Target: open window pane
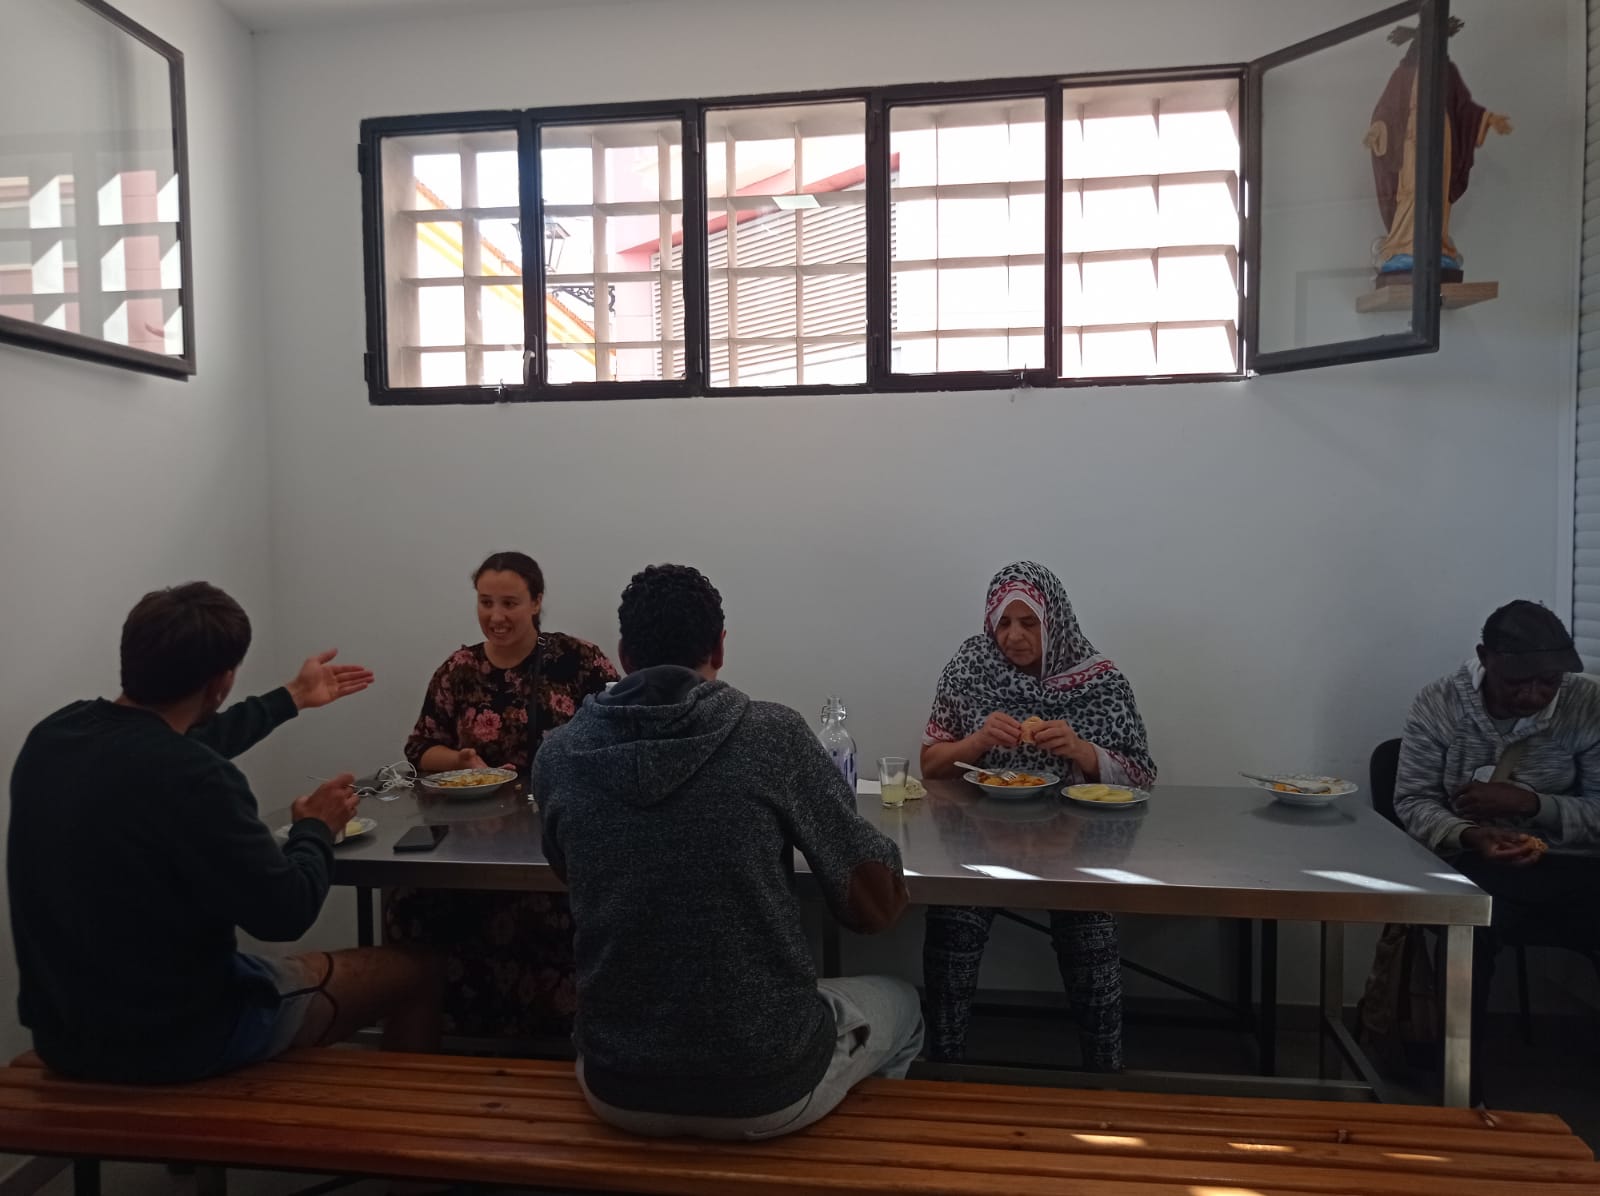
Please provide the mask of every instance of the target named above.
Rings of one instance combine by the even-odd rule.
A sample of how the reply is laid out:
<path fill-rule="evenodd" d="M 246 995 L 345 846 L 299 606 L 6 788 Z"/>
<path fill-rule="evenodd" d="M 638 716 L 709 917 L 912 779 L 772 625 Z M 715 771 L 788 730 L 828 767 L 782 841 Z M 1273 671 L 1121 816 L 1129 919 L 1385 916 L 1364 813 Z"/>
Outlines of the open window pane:
<path fill-rule="evenodd" d="M 1044 251 L 1045 103 L 1041 98 L 895 106 L 889 112 L 891 168 L 891 370 L 904 374 L 1035 369 L 1044 367 Z"/>
<path fill-rule="evenodd" d="M 1252 64 L 1250 81 L 1259 106 L 1256 285 L 1252 368 L 1267 372 L 1437 349 L 1441 196 L 1423 180 L 1440 176 L 1444 127 L 1438 61 L 1441 34 L 1435 0 L 1419 0 L 1367 19 Z"/>
<path fill-rule="evenodd" d="M 858 385 L 866 381 L 867 307 L 866 280 L 866 104 L 852 101 L 795 106 L 712 110 L 706 114 L 707 235 L 710 275 L 711 386 Z"/>
<path fill-rule="evenodd" d="M 196 364 L 186 289 L 187 244 L 181 54 L 113 9 L 53 0 L 7 0 L 0 39 L 0 73 L 14 102 L 0 105 L 0 340 L 173 377 L 193 375 Z"/>
<path fill-rule="evenodd" d="M 682 379 L 686 373 L 682 264 L 683 206 L 682 121 L 672 119 L 541 127 L 539 132 L 543 234 L 546 274 L 547 381 L 554 386 L 575 382 L 637 382 Z"/>
<path fill-rule="evenodd" d="M 516 174 L 516 133 L 514 129 L 390 137 L 383 141 L 381 156 L 387 310 L 387 366 L 390 386 L 416 388 L 521 385 L 524 342 L 522 256 Z"/>
<path fill-rule="evenodd" d="M 1087 378 L 1236 372 L 1239 310 L 1240 185 L 1239 80 L 1232 78 L 1065 88 L 1063 95 L 1062 160 L 1062 376 Z M 1189 324 L 1205 321 L 1204 337 L 1193 336 Z"/>

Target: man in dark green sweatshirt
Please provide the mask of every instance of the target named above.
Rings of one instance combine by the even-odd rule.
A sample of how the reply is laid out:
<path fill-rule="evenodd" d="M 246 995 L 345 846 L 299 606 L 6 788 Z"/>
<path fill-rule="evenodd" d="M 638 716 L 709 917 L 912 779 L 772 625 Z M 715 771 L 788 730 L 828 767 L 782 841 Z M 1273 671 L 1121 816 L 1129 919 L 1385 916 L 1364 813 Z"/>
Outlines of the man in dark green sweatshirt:
<path fill-rule="evenodd" d="M 794 1132 L 822 1118 L 868 1075 L 902 1077 L 922 1046 L 919 999 L 912 985 L 885 976 L 818 980 L 794 889 L 793 854 L 802 853 L 833 915 L 850 930 L 868 934 L 891 927 L 908 903 L 898 847 L 857 814 L 854 794 L 802 717 L 784 706 L 754 700 L 716 678 L 723 663 L 723 612 L 716 588 L 695 569 L 663 564 L 637 574 L 622 597 L 620 658 L 629 675 L 546 739 L 532 766 L 547 858 L 569 886 L 576 931 L 578 1080 L 599 1117 L 641 1135 L 756 1139 Z"/>
<path fill-rule="evenodd" d="M 146 595 L 127 617 L 121 637 L 121 697 L 75 702 L 43 720 L 26 739 L 11 776 L 8 879 L 13 937 L 20 980 L 19 1013 L 45 1063 L 64 1074 L 125 1082 L 174 1082 L 216 1074 L 304 1045 L 334 1041 L 384 1018 L 386 1046 L 430 1050 L 438 1040 L 438 977 L 429 959 L 388 948 L 263 958 L 238 951 L 235 927 L 266 941 L 292 941 L 312 927 L 329 888 L 333 843 L 357 808 L 349 773 L 296 800 L 287 841 L 281 848 L 261 821 L 247 779 L 230 761 L 299 712 L 364 690 L 373 676 L 361 666 L 332 664 L 333 651 L 310 658 L 289 685 L 220 712 L 251 639 L 250 622 L 236 602 L 215 586 L 196 582 Z"/>

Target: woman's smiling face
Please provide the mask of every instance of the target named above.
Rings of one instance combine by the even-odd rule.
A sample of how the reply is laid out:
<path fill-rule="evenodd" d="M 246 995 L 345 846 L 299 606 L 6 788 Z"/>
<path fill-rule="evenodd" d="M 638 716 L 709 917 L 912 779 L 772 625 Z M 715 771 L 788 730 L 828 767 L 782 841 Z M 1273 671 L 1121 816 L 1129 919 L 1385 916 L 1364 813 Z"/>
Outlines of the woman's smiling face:
<path fill-rule="evenodd" d="M 481 629 L 487 641 L 499 647 L 511 648 L 537 637 L 537 621 L 542 603 L 542 595 L 531 595 L 527 582 L 516 572 L 490 570 L 482 573 L 476 583 L 478 616 Z"/>

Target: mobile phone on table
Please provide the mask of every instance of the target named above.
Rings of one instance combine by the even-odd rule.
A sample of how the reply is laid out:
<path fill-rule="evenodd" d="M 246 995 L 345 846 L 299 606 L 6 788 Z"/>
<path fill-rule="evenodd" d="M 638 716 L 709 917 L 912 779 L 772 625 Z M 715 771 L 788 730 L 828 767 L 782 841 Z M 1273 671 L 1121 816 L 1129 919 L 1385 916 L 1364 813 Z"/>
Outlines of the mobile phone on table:
<path fill-rule="evenodd" d="M 432 851 L 447 835 L 450 828 L 446 825 L 430 824 L 412 827 L 403 834 L 393 847 L 393 851 L 397 853 Z"/>

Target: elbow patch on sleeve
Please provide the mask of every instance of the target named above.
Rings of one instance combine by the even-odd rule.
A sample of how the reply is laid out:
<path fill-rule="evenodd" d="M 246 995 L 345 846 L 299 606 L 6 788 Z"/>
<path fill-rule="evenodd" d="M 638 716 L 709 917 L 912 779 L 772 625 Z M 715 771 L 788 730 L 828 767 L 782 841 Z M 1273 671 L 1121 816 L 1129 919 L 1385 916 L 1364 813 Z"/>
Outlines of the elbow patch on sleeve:
<path fill-rule="evenodd" d="M 853 926 L 865 933 L 875 933 L 889 928 L 896 922 L 908 903 L 908 894 L 903 878 L 898 871 L 878 861 L 865 861 L 851 870 L 847 887 L 846 904 Z"/>

